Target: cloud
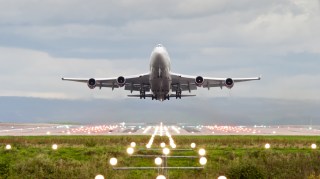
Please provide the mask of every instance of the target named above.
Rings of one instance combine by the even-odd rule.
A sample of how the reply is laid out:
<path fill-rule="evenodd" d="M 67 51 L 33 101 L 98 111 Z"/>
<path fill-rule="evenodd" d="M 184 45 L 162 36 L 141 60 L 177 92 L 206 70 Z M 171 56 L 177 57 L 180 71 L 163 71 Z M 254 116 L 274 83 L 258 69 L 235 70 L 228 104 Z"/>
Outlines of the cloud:
<path fill-rule="evenodd" d="M 203 49 L 222 48 L 231 48 L 239 50 L 250 50 L 261 54 L 270 53 L 279 54 L 307 52 L 314 53 L 319 53 L 319 38 L 318 33 L 320 29 L 319 20 L 319 6 L 317 0 L 305 1 L 290 1 L 286 0 L 257 2 L 249 0 L 237 1 L 202 1 L 201 3 L 193 1 L 181 2 L 163 1 L 159 2 L 139 1 L 105 1 L 97 0 L 89 2 L 85 1 L 40 1 L 27 0 L 21 1 L 0 2 L 0 34 L 0 45 L 34 49 L 47 52 L 51 55 L 65 57 L 94 58 L 127 57 L 131 55 L 143 57 L 143 51 L 160 42 L 183 51 L 178 55 L 195 56 Z M 130 53 L 122 53 L 124 50 Z"/>
<path fill-rule="evenodd" d="M 147 71 L 147 64 L 144 69 L 143 67 L 140 60 L 132 59 L 119 59 L 115 60 L 101 59 L 95 59 L 91 60 L 71 58 L 56 58 L 51 56 L 44 52 L 30 50 L 11 48 L 0 48 L 0 63 L 2 64 L 0 67 L 0 82 L 4 84 L 0 91 L 2 96 L 26 96 L 52 98 L 89 98 L 102 97 L 109 98 L 114 95 L 117 96 L 122 95 L 122 93 L 116 93 L 111 95 L 111 90 L 104 91 L 103 93 L 96 90 L 91 93 L 86 86 L 86 84 L 77 84 L 61 81 L 61 77 L 105 77 L 103 76 L 116 77 L 122 75 L 139 74 Z M 138 65 L 134 67 L 128 66 L 129 63 L 134 63 Z"/>
<path fill-rule="evenodd" d="M 143 73 L 148 71 L 148 59 L 153 46 L 158 43 L 163 43 L 169 51 L 172 61 L 172 69 L 179 73 L 209 76 L 245 77 L 263 74 L 263 81 L 236 85 L 230 94 L 235 96 L 248 97 L 252 96 L 259 97 L 291 99 L 308 99 L 318 100 L 316 93 L 320 86 L 315 82 L 320 75 L 318 70 L 320 53 L 320 38 L 318 34 L 320 30 L 319 1 L 315 0 L 302 1 L 298 0 L 287 0 L 255 1 L 251 0 L 233 1 L 180 1 L 111 1 L 95 0 L 90 2 L 83 0 L 61 1 L 13 0 L 9 1 L 0 1 L 0 71 L 0 82 L 6 85 L 0 89 L 2 96 L 28 96 L 50 98 L 104 98 L 123 97 L 128 93 L 121 90 L 112 92 L 107 89 L 90 91 L 82 84 L 69 83 L 60 81 L 60 76 L 83 77 L 99 76 L 104 77 Z M 228 96 L 230 91 L 215 89 L 208 93 L 205 89 L 195 93 L 201 96 Z"/>
<path fill-rule="evenodd" d="M 0 91 L 1 96 L 25 96 L 45 98 L 60 98 L 75 99 L 79 98 L 83 99 L 88 98 L 124 98 L 129 93 L 121 89 L 116 89 L 113 93 L 110 89 L 96 90 L 89 90 L 85 84 L 79 83 L 61 81 L 60 77 L 116 77 L 122 75 L 128 75 L 146 73 L 149 61 L 142 59 L 91 59 L 63 58 L 53 57 L 46 53 L 32 50 L 9 48 L 0 48 L 0 54 L 2 54 L 0 58 L 1 65 L 0 70 L 0 81 L 3 86 Z M 231 92 L 227 89 L 221 90 L 216 88 L 209 91 L 205 89 L 193 92 L 198 95 L 205 97 L 233 96 L 242 97 L 255 97 L 310 100 L 319 100 L 318 93 L 319 84 L 314 82 L 320 77 L 320 73 L 312 74 L 298 73 L 294 75 L 284 75 L 275 70 L 275 74 L 271 74 L 272 70 L 268 69 L 269 73 L 264 77 L 262 81 L 236 84 L 234 88 Z M 233 77 L 237 77 L 241 74 L 244 78 L 247 75 L 258 75 L 258 71 L 248 67 L 244 68 L 234 67 L 219 69 L 214 72 L 207 71 L 203 71 L 205 63 L 199 65 L 195 75 Z M 279 65 L 285 65 L 285 62 Z M 187 68 L 192 68 L 192 65 Z"/>

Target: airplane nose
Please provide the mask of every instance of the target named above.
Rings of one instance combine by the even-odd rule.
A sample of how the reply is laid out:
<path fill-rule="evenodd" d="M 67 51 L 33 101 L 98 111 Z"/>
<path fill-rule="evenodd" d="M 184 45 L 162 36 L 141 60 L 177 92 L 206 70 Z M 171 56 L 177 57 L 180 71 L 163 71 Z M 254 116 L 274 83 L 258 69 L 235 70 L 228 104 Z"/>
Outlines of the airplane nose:
<path fill-rule="evenodd" d="M 161 61 L 162 60 L 162 56 L 161 53 L 157 53 L 156 55 L 155 53 L 155 58 L 157 61 Z"/>

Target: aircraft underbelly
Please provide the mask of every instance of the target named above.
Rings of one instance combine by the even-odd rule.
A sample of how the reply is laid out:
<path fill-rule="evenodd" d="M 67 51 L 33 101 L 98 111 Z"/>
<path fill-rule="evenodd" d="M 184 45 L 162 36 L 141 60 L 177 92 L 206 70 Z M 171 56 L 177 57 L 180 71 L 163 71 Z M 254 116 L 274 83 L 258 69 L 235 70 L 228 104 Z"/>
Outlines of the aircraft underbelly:
<path fill-rule="evenodd" d="M 171 89 L 171 78 L 170 74 L 169 69 L 166 65 L 164 60 L 164 63 L 162 63 L 154 64 L 152 67 L 152 72 L 150 78 L 151 90 L 156 99 L 160 100 L 164 100 L 169 93 Z"/>
<path fill-rule="evenodd" d="M 168 95 L 170 91 L 170 81 L 168 79 L 158 78 L 154 78 L 153 80 L 152 78 L 151 85 L 151 89 L 154 95 L 161 99 L 164 99 L 166 95 Z"/>

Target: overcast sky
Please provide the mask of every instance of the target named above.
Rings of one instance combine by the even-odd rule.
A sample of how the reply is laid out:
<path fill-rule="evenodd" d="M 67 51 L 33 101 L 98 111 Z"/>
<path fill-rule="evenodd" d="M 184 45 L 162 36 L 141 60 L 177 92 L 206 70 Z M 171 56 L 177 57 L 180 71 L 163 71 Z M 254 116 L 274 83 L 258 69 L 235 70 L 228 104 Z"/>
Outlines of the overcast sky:
<path fill-rule="evenodd" d="M 259 81 L 238 84 L 230 91 L 226 89 L 199 90 L 194 93 L 201 97 L 214 97 L 233 96 L 247 98 L 260 98 L 308 101 L 319 102 L 320 56 L 320 7 L 319 0 L 229 0 L 177 1 L 165 0 L 159 1 L 137 0 L 115 0 L 111 1 L 101 0 L 44 0 L 1 0 L 0 5 L 0 73 L 0 96 L 11 96 L 68 99 L 89 99 L 102 98 L 120 100 L 125 99 L 128 92 L 119 89 L 113 92 L 109 89 L 97 90 L 89 90 L 85 84 L 81 84 L 61 81 L 61 77 L 114 77 L 118 76 L 144 73 L 148 71 L 150 53 L 156 44 L 161 43 L 168 49 L 172 62 L 172 71 L 184 74 L 218 77 L 250 77 L 262 75 L 263 79 Z"/>

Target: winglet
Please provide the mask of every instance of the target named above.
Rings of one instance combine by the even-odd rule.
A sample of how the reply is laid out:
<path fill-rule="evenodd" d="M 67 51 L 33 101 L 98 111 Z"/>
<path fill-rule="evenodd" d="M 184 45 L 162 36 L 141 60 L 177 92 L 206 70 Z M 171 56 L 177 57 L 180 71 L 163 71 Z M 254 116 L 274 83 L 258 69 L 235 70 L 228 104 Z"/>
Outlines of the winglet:
<path fill-rule="evenodd" d="M 262 76 L 260 73 L 259 80 L 261 80 Z"/>
<path fill-rule="evenodd" d="M 64 80 L 64 78 L 60 78 L 63 80 Z"/>

